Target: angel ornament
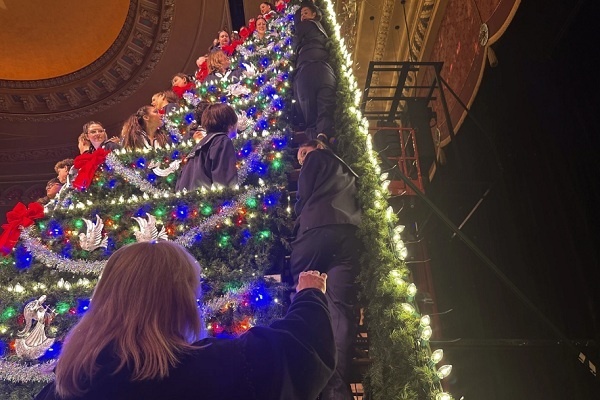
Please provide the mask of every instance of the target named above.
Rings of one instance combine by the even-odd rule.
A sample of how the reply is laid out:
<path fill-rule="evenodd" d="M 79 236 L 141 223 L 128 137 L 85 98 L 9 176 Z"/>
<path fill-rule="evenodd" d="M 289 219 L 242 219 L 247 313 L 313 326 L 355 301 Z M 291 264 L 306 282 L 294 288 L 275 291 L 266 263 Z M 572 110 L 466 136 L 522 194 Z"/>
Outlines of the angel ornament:
<path fill-rule="evenodd" d="M 91 251 L 101 247 L 107 248 L 108 244 L 108 238 L 106 235 L 102 236 L 102 230 L 104 226 L 101 218 L 96 214 L 96 224 L 91 221 L 83 218 L 83 220 L 86 224 L 87 229 L 85 234 L 81 233 L 79 235 L 80 242 L 80 246 L 82 250 Z"/>
<path fill-rule="evenodd" d="M 26 324 L 23 330 L 18 332 L 19 339 L 15 339 L 15 349 L 18 356 L 27 359 L 36 359 L 43 355 L 52 345 L 56 339 L 46 337 L 45 331 L 45 327 L 50 324 L 55 315 L 54 311 L 43 305 L 47 296 L 43 295 L 38 299 L 30 302 L 24 307 L 24 315 Z M 32 320 L 36 321 L 35 325 L 32 330 Z"/>
<path fill-rule="evenodd" d="M 134 232 L 137 242 L 143 242 L 157 240 L 169 240 L 166 232 L 164 226 L 162 227 L 160 233 L 156 226 L 156 218 L 152 215 L 147 213 L 147 220 L 141 217 L 132 217 L 138 223 L 139 227 L 139 231 Z"/>

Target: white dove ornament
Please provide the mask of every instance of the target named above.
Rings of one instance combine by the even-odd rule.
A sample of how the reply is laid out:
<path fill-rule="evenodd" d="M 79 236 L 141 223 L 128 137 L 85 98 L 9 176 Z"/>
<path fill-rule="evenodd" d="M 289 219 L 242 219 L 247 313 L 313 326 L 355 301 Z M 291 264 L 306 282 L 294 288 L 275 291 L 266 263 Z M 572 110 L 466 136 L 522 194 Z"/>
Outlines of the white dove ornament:
<path fill-rule="evenodd" d="M 141 217 L 132 217 L 138 223 L 139 227 L 139 231 L 134 232 L 135 237 L 138 242 L 144 242 L 156 240 L 168 240 L 168 236 L 163 225 L 160 232 L 156 229 L 156 219 L 154 216 L 147 213 L 147 220 Z"/>
<path fill-rule="evenodd" d="M 96 223 L 93 222 L 84 218 L 81 219 L 86 223 L 87 229 L 85 234 L 81 233 L 79 235 L 80 245 L 81 249 L 88 251 L 92 251 L 100 247 L 107 248 L 108 242 L 108 238 L 106 234 L 103 237 L 102 232 L 104 225 L 101 218 L 96 214 Z"/>
<path fill-rule="evenodd" d="M 166 169 L 162 169 L 158 166 L 157 166 L 153 168 L 153 172 L 157 175 L 163 177 L 170 175 L 172 173 L 177 171 L 180 165 L 181 161 L 182 160 L 176 160 L 172 162 L 171 162 L 167 168 Z"/>

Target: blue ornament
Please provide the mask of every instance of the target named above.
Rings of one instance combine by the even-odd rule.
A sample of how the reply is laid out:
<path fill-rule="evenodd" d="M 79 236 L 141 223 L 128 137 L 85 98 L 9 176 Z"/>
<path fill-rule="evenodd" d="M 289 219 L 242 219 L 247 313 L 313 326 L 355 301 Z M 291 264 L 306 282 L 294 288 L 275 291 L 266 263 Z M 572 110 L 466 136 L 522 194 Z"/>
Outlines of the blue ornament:
<path fill-rule="evenodd" d="M 271 303 L 272 299 L 271 295 L 268 292 L 265 287 L 259 285 L 259 287 L 251 291 L 250 295 L 250 299 L 253 305 L 257 307 L 263 307 L 267 306 Z"/>
<path fill-rule="evenodd" d="M 255 115 L 257 111 L 257 110 L 256 106 L 250 106 L 246 111 L 246 115 L 249 117 L 251 117 Z"/>
<path fill-rule="evenodd" d="M 111 179 L 108 183 L 109 188 L 111 188 L 111 189 L 115 188 L 117 181 L 115 179 Z"/>
<path fill-rule="evenodd" d="M 62 342 L 58 341 L 55 341 L 52 345 L 42 356 L 37 359 L 40 361 L 47 361 L 52 359 L 56 359 L 59 356 L 62 349 Z"/>
<path fill-rule="evenodd" d="M 27 249 L 22 245 L 18 245 L 15 250 L 14 256 L 15 258 L 15 266 L 19 269 L 23 270 L 30 267 L 33 260 L 33 257 L 31 253 L 27 251 Z"/>
<path fill-rule="evenodd" d="M 61 225 L 58 221 L 54 220 L 52 220 L 47 225 L 48 229 L 48 233 L 51 237 L 56 238 L 61 237 L 63 234 L 63 230 Z"/>
<path fill-rule="evenodd" d="M 247 229 L 245 229 L 241 232 L 241 236 L 240 243 L 243 245 L 245 245 L 249 240 L 252 236 L 251 232 Z"/>
<path fill-rule="evenodd" d="M 176 214 L 177 218 L 182 219 L 188 218 L 187 217 L 189 209 L 187 204 L 181 204 L 177 207 Z"/>
<path fill-rule="evenodd" d="M 261 65 L 266 68 L 267 67 L 269 66 L 271 61 L 270 60 L 268 57 L 262 57 L 260 61 L 260 65 Z"/>
<path fill-rule="evenodd" d="M 272 101 L 271 106 L 276 110 L 280 110 L 284 108 L 285 104 L 285 103 L 282 98 L 277 98 Z"/>
<path fill-rule="evenodd" d="M 90 303 L 90 299 L 77 299 L 77 313 L 80 314 L 84 314 L 89 309 Z"/>
<path fill-rule="evenodd" d="M 8 348 L 7 344 L 3 341 L 0 340 L 0 357 L 3 357 L 7 352 Z"/>
<path fill-rule="evenodd" d="M 176 150 L 171 154 L 171 158 L 174 160 L 179 159 L 180 155 L 180 154 L 179 150 Z"/>
<path fill-rule="evenodd" d="M 146 160 L 142 157 L 140 157 L 136 162 L 136 166 L 139 168 L 145 168 L 146 162 Z"/>
<path fill-rule="evenodd" d="M 252 151 L 253 147 L 252 148 L 252 143 L 253 142 L 249 141 L 244 144 L 244 145 L 240 150 L 240 155 L 244 157 L 248 156 Z"/>
<path fill-rule="evenodd" d="M 257 121 L 257 126 L 259 130 L 263 130 L 267 129 L 269 125 L 267 120 L 265 119 L 261 119 Z"/>
<path fill-rule="evenodd" d="M 278 150 L 282 149 L 286 146 L 287 142 L 287 138 L 285 137 L 282 137 L 278 138 L 274 138 L 273 141 L 273 147 Z"/>
<path fill-rule="evenodd" d="M 279 198 L 279 194 L 277 193 L 273 193 L 264 197 L 264 206 L 269 207 L 275 206 L 278 202 Z"/>
<path fill-rule="evenodd" d="M 147 176 L 147 180 L 152 183 L 154 183 L 156 181 L 157 177 L 157 175 L 152 172 L 149 172 Z"/>

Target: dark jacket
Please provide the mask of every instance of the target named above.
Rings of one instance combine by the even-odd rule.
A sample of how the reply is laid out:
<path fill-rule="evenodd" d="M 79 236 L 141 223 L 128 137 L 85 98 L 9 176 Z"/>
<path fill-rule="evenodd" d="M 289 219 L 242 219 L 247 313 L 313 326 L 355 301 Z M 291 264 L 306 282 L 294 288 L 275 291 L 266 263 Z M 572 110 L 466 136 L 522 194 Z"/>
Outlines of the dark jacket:
<path fill-rule="evenodd" d="M 94 378 L 90 392 L 79 399 L 94 400 L 185 400 L 189 399 L 224 400 L 254 399 L 259 400 L 314 400 L 331 376 L 335 365 L 335 349 L 332 329 L 325 296 L 318 289 L 306 289 L 296 294 L 286 316 L 267 327 L 254 327 L 237 339 L 205 339 L 194 344 L 199 349 L 184 357 L 179 367 L 171 369 L 169 377 L 161 381 L 150 380 L 134 382 L 129 381 L 130 371 L 121 371 L 115 375 L 111 374 L 118 362 L 107 355 L 100 362 L 100 370 Z M 50 383 L 34 400 L 59 400 L 54 391 L 54 383 Z"/>
<path fill-rule="evenodd" d="M 328 37 L 323 27 L 320 22 L 313 20 L 300 21 L 300 10 L 294 15 L 295 29 L 295 34 L 293 40 L 293 46 L 296 53 L 296 68 L 300 68 L 303 63 L 318 61 L 328 62 L 329 54 L 326 48 Z"/>
<path fill-rule="evenodd" d="M 231 140 L 226 133 L 213 133 L 208 134 L 198 143 L 187 157 L 186 162 L 176 183 L 176 190 L 181 190 L 185 188 L 190 191 L 203 186 L 209 189 L 213 184 L 219 184 L 226 187 L 231 187 L 237 184 L 236 154 Z"/>
<path fill-rule="evenodd" d="M 297 216 L 295 232 L 300 232 L 326 225 L 341 224 L 360 225 L 361 213 L 357 200 L 356 173 L 329 149 L 316 149 L 307 154 L 299 175 L 298 184 L 297 200 L 295 206 L 295 212 Z"/>

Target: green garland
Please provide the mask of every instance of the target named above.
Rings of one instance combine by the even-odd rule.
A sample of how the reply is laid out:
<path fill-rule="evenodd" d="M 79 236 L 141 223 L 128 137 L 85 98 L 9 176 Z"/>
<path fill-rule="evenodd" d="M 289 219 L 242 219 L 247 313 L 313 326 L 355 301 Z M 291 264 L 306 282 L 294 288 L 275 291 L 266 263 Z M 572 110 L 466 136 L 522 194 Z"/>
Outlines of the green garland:
<path fill-rule="evenodd" d="M 397 224 L 396 216 L 386 209 L 388 192 L 381 183 L 386 179 L 379 176 L 380 172 L 370 147 L 370 139 L 367 132 L 367 123 L 360 114 L 356 97 L 358 89 L 349 64 L 345 47 L 339 39 L 339 28 L 336 23 L 333 6 L 331 0 L 315 0 L 315 4 L 325 13 L 322 23 L 331 39 L 329 43 L 330 63 L 337 76 L 337 105 L 335 117 L 337 136 L 337 151 L 359 175 L 359 201 L 364 211 L 364 215 L 359 234 L 367 245 L 361 259 L 362 272 L 359 277 L 361 288 L 361 301 L 364 308 L 369 341 L 369 356 L 373 360 L 364 380 L 365 389 L 371 398 L 378 400 L 403 399 L 401 400 L 452 398 L 447 394 L 441 392 L 440 380 L 430 359 L 430 350 L 426 340 L 421 339 L 423 329 L 407 279 L 409 272 L 404 262 L 398 254 L 397 241 L 393 227 Z"/>

